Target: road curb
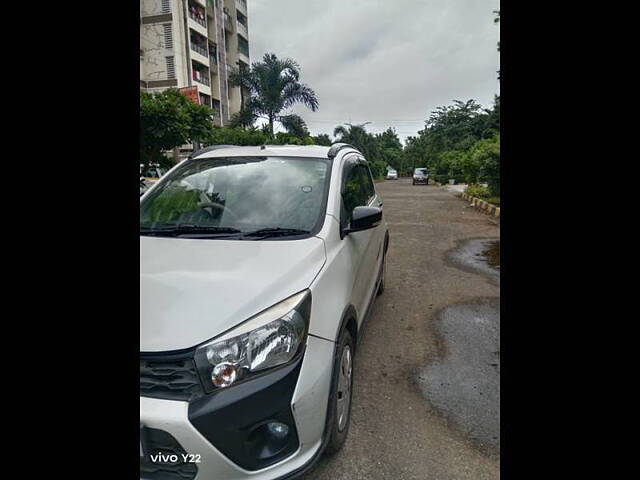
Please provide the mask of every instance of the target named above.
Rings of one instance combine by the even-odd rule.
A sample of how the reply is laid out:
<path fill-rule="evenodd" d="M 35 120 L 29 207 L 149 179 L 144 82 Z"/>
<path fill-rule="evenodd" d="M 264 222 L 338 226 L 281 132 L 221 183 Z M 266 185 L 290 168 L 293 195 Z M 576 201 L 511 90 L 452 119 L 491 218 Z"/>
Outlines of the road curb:
<path fill-rule="evenodd" d="M 461 193 L 460 196 L 463 200 L 469 201 L 471 206 L 477 209 L 485 212 L 491 215 L 500 218 L 500 208 L 481 199 L 476 197 L 473 197 L 465 193 Z"/>

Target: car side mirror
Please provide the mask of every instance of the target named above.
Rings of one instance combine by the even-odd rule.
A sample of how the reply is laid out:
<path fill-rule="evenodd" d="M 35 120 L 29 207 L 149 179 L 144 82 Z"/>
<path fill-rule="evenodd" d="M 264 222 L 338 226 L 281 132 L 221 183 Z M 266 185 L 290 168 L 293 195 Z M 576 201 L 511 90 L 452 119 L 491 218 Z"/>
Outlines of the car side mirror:
<path fill-rule="evenodd" d="M 353 209 L 351 223 L 349 227 L 343 230 L 343 237 L 351 233 L 362 231 L 374 228 L 379 225 L 382 219 L 382 209 L 378 207 L 368 207 L 360 206 Z"/>

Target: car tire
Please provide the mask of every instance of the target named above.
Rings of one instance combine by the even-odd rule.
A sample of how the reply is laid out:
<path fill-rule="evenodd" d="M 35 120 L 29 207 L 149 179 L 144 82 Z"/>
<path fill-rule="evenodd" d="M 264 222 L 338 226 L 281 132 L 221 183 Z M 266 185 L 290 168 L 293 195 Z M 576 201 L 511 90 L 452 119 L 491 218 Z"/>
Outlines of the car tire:
<path fill-rule="evenodd" d="M 335 393 L 330 397 L 330 403 L 329 407 L 330 411 L 331 427 L 325 453 L 330 456 L 338 452 L 343 446 L 346 440 L 349 429 L 352 400 L 353 374 L 353 355 L 354 349 L 353 340 L 349 331 L 345 328 L 342 332 L 338 341 L 334 363 L 332 383 L 332 387 L 331 391 Z"/>
<path fill-rule="evenodd" d="M 414 179 L 413 184 L 414 186 L 416 183 Z"/>

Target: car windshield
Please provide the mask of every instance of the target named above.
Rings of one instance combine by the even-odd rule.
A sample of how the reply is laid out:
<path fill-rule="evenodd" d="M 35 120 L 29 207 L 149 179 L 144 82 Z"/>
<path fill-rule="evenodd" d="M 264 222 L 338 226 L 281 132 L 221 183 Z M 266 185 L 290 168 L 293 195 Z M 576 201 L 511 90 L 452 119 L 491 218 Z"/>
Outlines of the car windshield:
<path fill-rule="evenodd" d="M 414 172 L 414 174 L 421 174 L 423 175 L 427 173 L 427 170 L 424 168 L 416 168 Z"/>
<path fill-rule="evenodd" d="M 223 157 L 188 161 L 161 180 L 159 185 L 140 203 L 140 234 L 154 234 L 184 228 L 200 234 L 204 231 L 222 234 L 259 233 L 266 229 L 300 234 L 312 231 L 323 215 L 327 188 L 329 163 L 328 159 L 279 157 Z"/>

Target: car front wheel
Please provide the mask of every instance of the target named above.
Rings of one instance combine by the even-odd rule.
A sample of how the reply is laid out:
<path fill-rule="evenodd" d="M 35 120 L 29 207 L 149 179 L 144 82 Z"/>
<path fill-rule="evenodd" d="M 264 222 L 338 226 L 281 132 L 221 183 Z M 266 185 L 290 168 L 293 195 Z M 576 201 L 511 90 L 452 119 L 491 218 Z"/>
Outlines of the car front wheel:
<path fill-rule="evenodd" d="M 351 407 L 353 379 L 353 340 L 348 330 L 344 329 L 340 336 L 339 343 L 339 347 L 337 351 L 336 363 L 334 369 L 332 390 L 334 393 L 330 400 L 331 418 L 331 423 L 330 437 L 325 451 L 328 455 L 332 455 L 340 450 L 344 444 L 349 430 Z"/>

